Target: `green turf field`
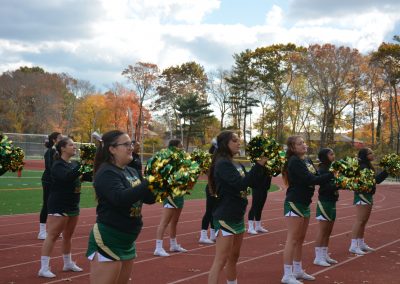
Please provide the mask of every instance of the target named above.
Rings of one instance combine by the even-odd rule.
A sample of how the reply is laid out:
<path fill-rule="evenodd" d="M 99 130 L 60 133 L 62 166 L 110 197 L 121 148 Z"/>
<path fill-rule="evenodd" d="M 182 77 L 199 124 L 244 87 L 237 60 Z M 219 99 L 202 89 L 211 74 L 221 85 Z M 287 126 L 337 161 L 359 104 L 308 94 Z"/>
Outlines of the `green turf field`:
<path fill-rule="evenodd" d="M 0 215 L 4 215 L 39 212 L 42 204 L 42 194 L 41 179 L 42 171 L 38 171 L 24 170 L 21 177 L 17 177 L 17 173 L 7 173 L 0 177 Z M 91 183 L 86 182 L 82 184 L 81 199 L 80 208 L 96 207 L 96 203 L 94 195 L 94 191 Z M 196 184 L 191 194 L 186 196 L 185 199 L 201 199 L 205 198 L 205 193 L 204 189 L 207 181 L 199 180 Z M 270 191 L 274 191 L 278 189 L 277 185 L 272 185 Z"/>

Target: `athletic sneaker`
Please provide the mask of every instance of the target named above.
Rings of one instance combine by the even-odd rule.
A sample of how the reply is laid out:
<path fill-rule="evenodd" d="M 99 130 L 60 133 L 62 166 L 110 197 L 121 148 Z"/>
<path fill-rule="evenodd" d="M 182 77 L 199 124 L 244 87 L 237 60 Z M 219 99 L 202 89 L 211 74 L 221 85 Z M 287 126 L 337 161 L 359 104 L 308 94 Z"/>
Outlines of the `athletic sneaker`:
<path fill-rule="evenodd" d="M 297 279 L 301 279 L 311 281 L 315 280 L 315 277 L 306 273 L 303 269 L 301 272 L 297 273 L 293 273 L 294 277 Z"/>
<path fill-rule="evenodd" d="M 45 240 L 47 236 L 47 232 L 45 231 L 41 231 L 38 233 L 38 237 L 36 237 L 40 240 Z"/>
<path fill-rule="evenodd" d="M 170 247 L 170 251 L 173 252 L 187 252 L 187 250 L 182 247 L 178 244 L 176 245 L 174 245 Z"/>
<path fill-rule="evenodd" d="M 336 264 L 339 262 L 336 260 L 329 257 L 331 256 L 328 255 L 326 255 L 326 262 L 330 264 Z"/>
<path fill-rule="evenodd" d="M 162 247 L 161 249 L 157 249 L 154 251 L 154 255 L 156 256 L 167 257 L 171 255 L 169 254 L 168 254 Z"/>
<path fill-rule="evenodd" d="M 80 272 L 84 270 L 78 266 L 77 266 L 75 262 L 72 262 L 68 264 L 64 264 L 63 271 L 67 271 Z"/>
<path fill-rule="evenodd" d="M 47 268 L 41 268 L 38 273 L 38 276 L 40 277 L 49 278 L 53 278 L 57 276 L 50 271 L 50 267 Z"/>
<path fill-rule="evenodd" d="M 262 233 L 266 233 L 270 232 L 266 229 L 262 227 L 258 227 L 257 229 L 256 227 L 256 232 Z"/>
<path fill-rule="evenodd" d="M 349 252 L 359 255 L 364 255 L 367 254 L 358 247 L 350 247 L 349 250 Z"/>
<path fill-rule="evenodd" d="M 331 266 L 328 262 L 323 259 L 319 258 L 315 258 L 314 262 L 312 262 L 316 265 L 327 267 Z"/>
<path fill-rule="evenodd" d="M 250 234 L 254 235 L 258 234 L 256 230 L 254 229 L 249 229 L 246 231 Z"/>
<path fill-rule="evenodd" d="M 199 243 L 206 244 L 214 244 L 214 243 L 211 239 L 207 238 L 200 238 L 199 241 Z"/>
<path fill-rule="evenodd" d="M 374 252 L 375 250 L 375 249 L 370 247 L 366 244 L 364 244 L 360 246 L 360 249 L 365 252 Z"/>
<path fill-rule="evenodd" d="M 301 284 L 303 283 L 299 281 L 292 275 L 288 276 L 283 276 L 282 281 L 281 279 L 281 283 L 286 284 Z"/>

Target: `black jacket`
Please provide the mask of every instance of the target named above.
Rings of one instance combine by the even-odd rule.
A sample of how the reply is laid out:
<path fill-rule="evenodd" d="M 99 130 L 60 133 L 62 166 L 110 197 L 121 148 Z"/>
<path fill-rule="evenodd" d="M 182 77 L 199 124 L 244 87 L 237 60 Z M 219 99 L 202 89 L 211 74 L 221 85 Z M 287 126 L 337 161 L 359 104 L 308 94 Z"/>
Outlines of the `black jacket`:
<path fill-rule="evenodd" d="M 324 201 L 335 202 L 338 200 L 339 196 L 338 188 L 335 184 L 334 179 L 332 179 L 328 181 L 320 184 L 318 194 L 319 192 L 318 198 L 320 201 Z M 328 167 L 324 165 L 320 165 L 318 171 L 318 175 L 323 175 L 329 173 L 329 167 Z"/>
<path fill-rule="evenodd" d="M 264 167 L 256 163 L 247 174 L 243 167 L 234 164 L 232 160 L 225 158 L 221 158 L 216 163 L 214 173 L 215 184 L 218 197 L 218 201 L 216 207 L 213 212 L 213 218 L 216 220 L 221 220 L 233 222 L 239 222 L 243 220 L 248 202 L 247 197 L 247 191 L 248 187 L 254 186 L 256 180 L 264 177 Z"/>
<path fill-rule="evenodd" d="M 293 155 L 295 156 L 290 157 L 288 163 L 288 179 L 289 185 L 286 194 L 286 201 L 304 204 L 308 206 L 312 201 L 312 197 L 314 193 L 315 185 L 325 183 L 333 178 L 333 174 L 329 173 L 321 175 L 317 175 L 317 172 L 310 159 L 301 159 L 297 156 Z"/>

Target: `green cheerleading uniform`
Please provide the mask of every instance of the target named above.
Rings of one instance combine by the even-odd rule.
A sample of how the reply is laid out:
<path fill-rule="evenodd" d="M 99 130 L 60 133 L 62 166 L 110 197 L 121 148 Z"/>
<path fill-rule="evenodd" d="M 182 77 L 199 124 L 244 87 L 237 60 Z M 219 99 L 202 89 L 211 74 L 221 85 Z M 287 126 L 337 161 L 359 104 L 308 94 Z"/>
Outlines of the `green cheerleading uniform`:
<path fill-rule="evenodd" d="M 98 200 L 98 204 L 96 209 L 97 217 L 96 223 L 91 231 L 86 256 L 90 257 L 96 252 L 111 260 L 128 260 L 136 257 L 136 249 L 135 242 L 140 232 L 143 225 L 141 211 L 143 203 L 151 204 L 155 202 L 155 197 L 148 188 L 148 182 L 142 179 L 136 170 L 130 167 L 120 168 L 112 164 L 104 163 L 96 173 L 94 180 L 94 186 Z"/>
<path fill-rule="evenodd" d="M 163 200 L 163 205 L 165 208 L 169 208 L 182 209 L 184 206 L 184 196 L 180 196 L 172 198 L 173 197 L 169 196 Z"/>

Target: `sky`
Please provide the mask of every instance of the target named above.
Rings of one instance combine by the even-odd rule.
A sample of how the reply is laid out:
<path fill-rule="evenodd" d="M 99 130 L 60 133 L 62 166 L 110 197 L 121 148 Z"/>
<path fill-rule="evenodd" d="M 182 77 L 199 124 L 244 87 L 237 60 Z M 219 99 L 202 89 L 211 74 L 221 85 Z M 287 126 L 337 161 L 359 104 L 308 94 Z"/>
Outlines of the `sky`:
<path fill-rule="evenodd" d="M 67 73 L 75 78 L 89 81 L 100 90 L 111 87 L 114 82 L 127 82 L 121 73 L 126 67 L 140 61 L 154 63 L 161 69 L 191 61 L 195 61 L 203 66 L 207 72 L 220 68 L 229 69 L 234 63 L 232 55 L 250 49 L 273 44 L 290 42 L 304 46 L 327 43 L 349 46 L 365 54 L 378 48 L 383 41 L 388 42 L 392 41 L 393 35 L 400 35 L 400 1 L 395 0 L 261 0 L 62 0 L 0 0 L 0 72 L 17 69 L 21 66 L 39 66 L 50 72 Z"/>

